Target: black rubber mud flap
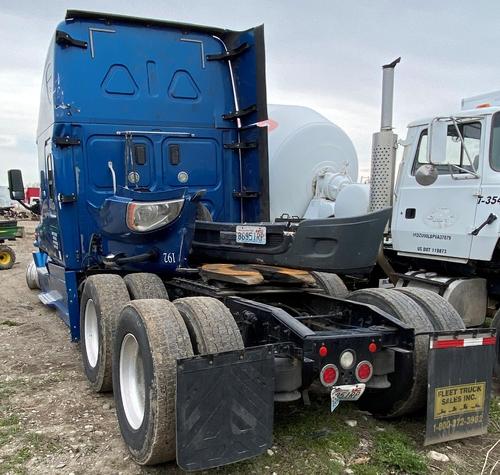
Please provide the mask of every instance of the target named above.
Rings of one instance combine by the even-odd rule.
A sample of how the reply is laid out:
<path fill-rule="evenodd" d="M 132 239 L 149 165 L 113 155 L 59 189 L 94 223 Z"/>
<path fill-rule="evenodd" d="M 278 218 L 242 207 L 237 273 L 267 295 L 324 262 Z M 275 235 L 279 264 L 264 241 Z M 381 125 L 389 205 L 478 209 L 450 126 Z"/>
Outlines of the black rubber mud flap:
<path fill-rule="evenodd" d="M 177 439 L 177 463 L 185 471 L 202 470 L 224 465 L 259 455 L 272 445 L 274 405 L 274 359 L 271 344 L 249 349 L 233 351 L 178 360 L 177 367 L 176 421 Z"/>
<path fill-rule="evenodd" d="M 488 329 L 439 332 L 431 335 L 428 362 L 428 397 L 426 431 L 424 445 L 428 445 L 483 434 L 487 432 L 491 386 L 496 344 L 495 330 Z"/>

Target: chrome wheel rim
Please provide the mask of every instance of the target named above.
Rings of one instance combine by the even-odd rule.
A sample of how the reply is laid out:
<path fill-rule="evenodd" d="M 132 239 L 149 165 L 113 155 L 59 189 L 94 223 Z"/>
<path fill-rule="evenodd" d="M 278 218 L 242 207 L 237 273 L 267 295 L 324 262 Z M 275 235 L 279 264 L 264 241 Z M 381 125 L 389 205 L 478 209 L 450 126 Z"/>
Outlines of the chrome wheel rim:
<path fill-rule="evenodd" d="M 97 317 L 95 305 L 92 299 L 89 299 L 86 304 L 85 311 L 85 322 L 84 327 L 85 345 L 87 361 L 92 368 L 96 367 L 98 359 L 99 347 L 99 333 Z"/>
<path fill-rule="evenodd" d="M 130 426 L 135 430 L 139 428 L 143 422 L 145 409 L 145 391 L 144 370 L 142 357 L 138 342 L 133 334 L 129 333 L 123 338 L 120 351 L 120 362 L 119 366 L 120 378 L 120 393 L 125 415 Z"/>

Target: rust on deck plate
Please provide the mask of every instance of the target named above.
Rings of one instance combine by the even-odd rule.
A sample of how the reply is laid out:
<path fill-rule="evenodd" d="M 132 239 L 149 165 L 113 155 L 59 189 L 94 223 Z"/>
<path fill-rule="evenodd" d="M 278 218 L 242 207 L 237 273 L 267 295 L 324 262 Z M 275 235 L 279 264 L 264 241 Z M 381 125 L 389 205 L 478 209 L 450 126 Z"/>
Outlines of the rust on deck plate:
<path fill-rule="evenodd" d="M 238 265 L 226 263 L 222 263 L 218 264 L 204 264 L 201 268 L 201 276 L 208 280 L 215 280 L 239 284 L 246 285 L 256 285 L 260 284 L 264 281 L 264 277 L 260 272 L 245 265 Z"/>
<path fill-rule="evenodd" d="M 295 269 L 256 264 L 242 264 L 216 263 L 218 264 L 204 264 L 200 270 L 202 277 L 208 280 L 214 280 L 245 285 L 258 285 L 266 281 L 295 284 L 308 285 L 315 285 L 315 280 L 311 274 L 307 271 Z"/>

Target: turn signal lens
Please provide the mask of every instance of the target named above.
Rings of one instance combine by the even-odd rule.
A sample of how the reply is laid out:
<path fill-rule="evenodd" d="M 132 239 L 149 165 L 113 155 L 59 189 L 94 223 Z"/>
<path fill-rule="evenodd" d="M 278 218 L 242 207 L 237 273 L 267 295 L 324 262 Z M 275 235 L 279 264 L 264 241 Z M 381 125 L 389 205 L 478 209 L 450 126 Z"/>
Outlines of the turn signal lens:
<path fill-rule="evenodd" d="M 322 369 L 320 373 L 320 380 L 323 385 L 327 387 L 332 386 L 336 383 L 338 378 L 339 374 L 338 370 L 336 366 L 332 364 L 326 364 Z"/>
<path fill-rule="evenodd" d="M 133 201 L 128 204 L 127 209 L 127 225 L 132 231 L 139 232 L 149 232 L 165 226 L 177 218 L 181 211 L 184 204 L 184 199 L 176 199 L 176 200 L 157 202 L 139 202 Z"/>
<path fill-rule="evenodd" d="M 362 361 L 357 365 L 356 370 L 356 378 L 357 378 L 359 382 L 365 382 L 369 380 L 372 376 L 373 372 L 373 367 L 371 363 L 367 361 Z"/>

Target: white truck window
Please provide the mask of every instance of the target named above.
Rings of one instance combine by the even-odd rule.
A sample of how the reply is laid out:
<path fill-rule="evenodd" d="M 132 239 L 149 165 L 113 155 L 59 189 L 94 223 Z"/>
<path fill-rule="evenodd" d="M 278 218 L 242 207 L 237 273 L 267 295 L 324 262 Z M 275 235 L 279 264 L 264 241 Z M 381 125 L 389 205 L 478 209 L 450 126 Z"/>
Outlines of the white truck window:
<path fill-rule="evenodd" d="M 439 174 L 467 173 L 449 165 L 456 165 L 466 170 L 472 170 L 469 160 L 462 144 L 460 138 L 454 125 L 448 126 L 448 133 L 446 149 L 446 161 L 436 166 Z M 477 169 L 479 160 L 481 129 L 481 122 L 470 122 L 465 124 L 457 124 L 473 163 L 475 169 Z M 412 171 L 413 175 L 419 166 L 428 163 L 427 154 L 427 128 L 421 133 Z M 499 130 L 499 152 L 500 154 L 500 128 Z M 499 158 L 499 170 L 500 168 L 500 156 Z"/>
<path fill-rule="evenodd" d="M 492 130 L 490 152 L 490 165 L 493 170 L 500 171 L 500 113 L 496 113 L 493 117 L 492 126 Z"/>

